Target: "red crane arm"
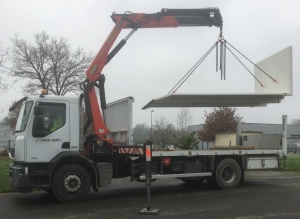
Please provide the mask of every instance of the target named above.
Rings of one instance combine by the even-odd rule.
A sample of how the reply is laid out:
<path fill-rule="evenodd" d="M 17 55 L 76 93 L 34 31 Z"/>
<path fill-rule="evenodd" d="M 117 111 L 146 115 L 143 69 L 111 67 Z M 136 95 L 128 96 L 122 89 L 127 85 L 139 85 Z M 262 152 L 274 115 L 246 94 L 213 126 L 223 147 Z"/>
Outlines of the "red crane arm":
<path fill-rule="evenodd" d="M 154 14 L 137 13 L 117 14 L 112 14 L 112 18 L 115 23 L 114 27 L 108 36 L 101 48 L 88 68 L 86 72 L 87 86 L 94 133 L 98 135 L 101 139 L 105 139 L 105 137 L 110 132 L 104 123 L 100 110 L 96 94 L 94 87 L 99 79 L 103 68 L 122 47 L 126 42 L 126 40 L 121 41 L 121 44 L 116 46 L 116 48 L 109 53 L 111 48 L 122 29 L 126 29 L 130 28 L 134 29 L 143 28 L 161 28 L 185 26 L 214 26 L 221 27 L 223 23 L 219 9 L 215 8 L 208 8 L 206 9 L 162 9 L 162 11 Z M 106 141 L 111 141 L 107 139 Z"/>

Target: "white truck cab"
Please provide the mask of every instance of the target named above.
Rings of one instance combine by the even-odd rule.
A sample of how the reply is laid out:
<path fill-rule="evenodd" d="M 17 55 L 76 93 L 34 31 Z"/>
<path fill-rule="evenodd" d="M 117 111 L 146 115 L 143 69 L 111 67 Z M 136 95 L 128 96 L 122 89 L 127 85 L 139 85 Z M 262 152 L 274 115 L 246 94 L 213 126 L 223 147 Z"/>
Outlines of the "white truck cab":
<path fill-rule="evenodd" d="M 79 130 L 79 109 L 78 98 L 74 97 L 54 96 L 42 96 L 30 97 L 22 106 L 17 122 L 14 134 L 11 136 L 10 145 L 11 150 L 10 155 L 14 162 L 24 162 L 29 163 L 48 162 L 55 157 L 58 153 L 68 151 L 79 151 L 79 143 L 80 139 Z M 36 106 L 42 106 L 43 110 L 42 114 L 38 116 L 34 116 L 34 110 Z M 61 119 L 61 127 L 54 127 L 56 119 Z M 42 120 L 37 120 L 39 116 Z"/>
<path fill-rule="evenodd" d="M 83 140 L 80 134 L 80 129 L 82 122 L 79 115 L 82 111 L 77 97 L 72 97 L 40 95 L 29 97 L 22 107 L 20 111 L 16 126 L 15 131 L 11 137 L 9 146 L 10 148 L 9 156 L 14 162 L 10 168 L 10 173 L 12 177 L 12 186 L 17 190 L 36 184 L 42 184 L 43 182 L 39 179 L 44 173 L 44 183 L 47 182 L 49 188 L 50 173 L 47 169 L 54 158 L 61 153 L 79 152 L 80 144 L 83 145 Z M 34 176 L 36 173 L 39 177 Z M 37 179 L 36 183 L 34 179 Z"/>

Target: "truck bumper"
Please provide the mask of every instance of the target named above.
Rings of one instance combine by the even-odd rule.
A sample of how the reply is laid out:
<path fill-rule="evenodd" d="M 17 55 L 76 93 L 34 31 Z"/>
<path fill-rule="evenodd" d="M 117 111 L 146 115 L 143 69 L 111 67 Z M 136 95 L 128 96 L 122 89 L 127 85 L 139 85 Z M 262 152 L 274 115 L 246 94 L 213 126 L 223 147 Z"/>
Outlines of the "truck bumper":
<path fill-rule="evenodd" d="M 32 192 L 33 188 L 40 188 L 45 189 L 50 188 L 50 174 L 46 172 L 36 171 L 30 171 L 31 168 L 27 166 L 20 164 L 15 164 L 15 163 L 10 165 L 9 178 L 10 176 L 10 183 L 13 189 L 18 192 L 23 193 L 27 193 Z"/>
<path fill-rule="evenodd" d="M 10 167 L 9 175 L 10 179 L 10 183 L 13 189 L 18 192 L 24 193 L 28 193 L 32 191 L 32 188 L 29 188 L 26 180 L 25 169 L 25 167 L 19 167 L 14 164 L 11 164 Z"/>

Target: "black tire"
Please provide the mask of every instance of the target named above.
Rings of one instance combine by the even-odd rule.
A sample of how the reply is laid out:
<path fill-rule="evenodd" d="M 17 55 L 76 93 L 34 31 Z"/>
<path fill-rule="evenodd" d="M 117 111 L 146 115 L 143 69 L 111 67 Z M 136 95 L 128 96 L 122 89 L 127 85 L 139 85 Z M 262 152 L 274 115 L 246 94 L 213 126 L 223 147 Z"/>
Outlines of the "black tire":
<path fill-rule="evenodd" d="M 228 189 L 233 189 L 239 184 L 241 177 L 241 169 L 239 165 L 235 160 L 228 158 L 223 160 L 218 164 L 215 174 L 215 176 L 216 182 L 219 187 L 220 188 L 225 190 Z"/>
<path fill-rule="evenodd" d="M 194 186 L 198 186 L 198 185 L 202 184 L 205 179 L 205 177 L 200 177 L 202 178 L 194 178 L 196 179 L 190 178 L 182 178 L 181 180 L 186 183 Z"/>
<path fill-rule="evenodd" d="M 91 185 L 91 178 L 87 170 L 81 166 L 76 164 L 71 164 L 62 167 L 58 170 L 54 176 L 52 183 L 52 189 L 53 193 L 58 200 L 62 202 L 74 202 L 83 200 L 87 195 L 90 189 Z"/>

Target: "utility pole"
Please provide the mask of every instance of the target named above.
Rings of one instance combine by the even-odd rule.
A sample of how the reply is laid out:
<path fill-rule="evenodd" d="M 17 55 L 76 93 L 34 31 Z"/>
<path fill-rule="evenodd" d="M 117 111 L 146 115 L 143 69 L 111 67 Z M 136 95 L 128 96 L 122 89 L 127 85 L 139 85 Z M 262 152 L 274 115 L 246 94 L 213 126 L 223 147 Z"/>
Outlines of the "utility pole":
<path fill-rule="evenodd" d="M 151 141 L 153 141 L 152 136 L 152 114 L 154 111 L 155 110 L 151 110 Z"/>

